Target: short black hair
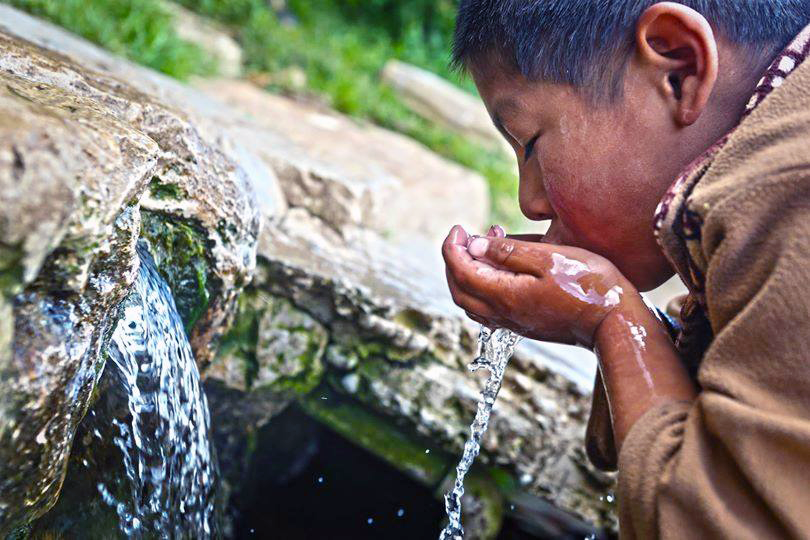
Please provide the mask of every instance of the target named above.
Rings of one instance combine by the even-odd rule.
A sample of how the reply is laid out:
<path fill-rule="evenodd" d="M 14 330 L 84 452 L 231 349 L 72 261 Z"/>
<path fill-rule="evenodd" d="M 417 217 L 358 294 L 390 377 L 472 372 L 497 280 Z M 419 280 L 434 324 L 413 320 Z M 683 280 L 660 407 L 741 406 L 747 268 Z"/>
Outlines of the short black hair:
<path fill-rule="evenodd" d="M 619 97 L 626 61 L 635 47 L 634 34 L 637 20 L 646 9 L 659 0 L 460 0 L 453 46 L 453 64 L 460 68 L 495 54 L 530 80 L 570 84 L 593 96 Z M 810 0 L 682 0 L 678 2 L 702 13 L 718 34 L 734 43 L 750 47 L 755 58 L 766 55 L 773 56 L 810 22 Z"/>

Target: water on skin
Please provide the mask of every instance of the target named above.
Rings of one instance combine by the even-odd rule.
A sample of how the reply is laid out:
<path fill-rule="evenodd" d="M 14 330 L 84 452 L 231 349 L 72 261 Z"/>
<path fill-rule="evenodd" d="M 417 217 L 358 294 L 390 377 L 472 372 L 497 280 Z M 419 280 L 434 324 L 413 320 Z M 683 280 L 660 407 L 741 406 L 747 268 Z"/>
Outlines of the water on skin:
<path fill-rule="evenodd" d="M 110 389 L 126 407 L 126 413 L 111 417 L 112 442 L 120 450 L 123 474 L 104 478 L 96 485 L 104 501 L 114 509 L 118 517 L 120 532 L 131 538 L 208 538 L 219 534 L 216 518 L 216 495 L 217 471 L 215 458 L 209 438 L 209 412 L 190 345 L 169 288 L 158 273 L 144 245 L 138 245 L 141 264 L 135 287 L 122 306 L 122 315 L 112 337 L 104 376 L 111 380 Z"/>
<path fill-rule="evenodd" d="M 479 401 L 475 417 L 470 429 L 470 436 L 465 444 L 462 457 L 456 469 L 457 475 L 453 488 L 445 497 L 445 505 L 449 522 L 440 535 L 440 540 L 463 540 L 462 513 L 461 503 L 464 492 L 464 479 L 479 452 L 482 438 L 487 429 L 491 412 L 501 387 L 506 367 L 521 337 L 506 329 L 491 330 L 482 325 L 479 333 L 477 357 L 470 366 L 471 372 L 485 367 L 490 373 Z"/>

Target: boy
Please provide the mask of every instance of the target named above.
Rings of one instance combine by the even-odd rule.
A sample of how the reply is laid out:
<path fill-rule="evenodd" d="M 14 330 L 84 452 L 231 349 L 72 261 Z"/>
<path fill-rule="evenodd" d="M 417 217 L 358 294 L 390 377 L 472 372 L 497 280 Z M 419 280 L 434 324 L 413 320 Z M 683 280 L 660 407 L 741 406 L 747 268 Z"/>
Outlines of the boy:
<path fill-rule="evenodd" d="M 507 237 L 495 226 L 487 237 L 472 237 L 456 226 L 443 245 L 449 286 L 457 304 L 478 322 L 510 328 L 530 338 L 578 344 L 596 350 L 600 365 L 587 444 L 590 457 L 601 466 L 611 466 L 618 452 L 620 525 L 623 538 L 745 538 L 810 537 L 810 291 L 810 108 L 810 0 L 684 0 L 680 3 L 637 0 L 460 0 L 454 51 L 456 62 L 471 72 L 496 126 L 516 151 L 520 169 L 520 206 L 527 218 L 552 222 L 545 238 Z M 676 270 L 691 292 L 681 311 L 681 327 L 675 341 L 638 294 L 666 281 Z"/>

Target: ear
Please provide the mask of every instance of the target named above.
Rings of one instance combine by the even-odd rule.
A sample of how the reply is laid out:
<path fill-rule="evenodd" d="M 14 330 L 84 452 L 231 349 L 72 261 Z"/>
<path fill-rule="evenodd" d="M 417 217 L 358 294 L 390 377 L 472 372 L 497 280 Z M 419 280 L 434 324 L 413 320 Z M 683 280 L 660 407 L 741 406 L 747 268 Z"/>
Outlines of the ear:
<path fill-rule="evenodd" d="M 672 2 L 660 2 L 648 8 L 639 19 L 635 34 L 638 57 L 672 107 L 675 121 L 682 126 L 688 126 L 696 122 L 705 108 L 715 86 L 718 73 L 718 52 L 714 34 L 707 20 L 698 12 L 686 6 Z"/>

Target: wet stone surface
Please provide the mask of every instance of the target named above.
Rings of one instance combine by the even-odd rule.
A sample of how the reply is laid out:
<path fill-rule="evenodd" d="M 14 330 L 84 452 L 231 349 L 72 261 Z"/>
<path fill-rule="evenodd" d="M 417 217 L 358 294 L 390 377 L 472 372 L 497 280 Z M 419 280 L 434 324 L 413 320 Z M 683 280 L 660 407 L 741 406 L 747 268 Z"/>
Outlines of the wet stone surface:
<path fill-rule="evenodd" d="M 72 448 L 68 470 L 59 503 L 31 528 L 33 536 L 80 536 L 92 538 L 207 538 L 220 536 L 217 463 L 209 432 L 209 412 L 189 343 L 169 289 L 159 274 L 144 242 L 139 246 L 140 264 L 135 286 L 119 308 L 120 316 L 104 354 L 107 362 L 99 383 L 98 398 L 81 424 Z"/>
<path fill-rule="evenodd" d="M 117 308 L 133 284 L 138 267 L 135 248 L 146 209 L 158 224 L 194 224 L 202 238 L 196 255 L 207 283 L 222 284 L 209 290 L 207 303 L 190 304 L 201 308 L 189 318 L 189 329 L 196 358 L 204 365 L 233 312 L 238 294 L 253 268 L 259 221 L 245 174 L 214 141 L 206 138 L 185 115 L 112 77 L 92 71 L 56 53 L 40 49 L 2 28 L 7 21 L 4 16 L 0 25 L 0 195 L 4 203 L 0 209 L 0 312 L 4 315 L 0 324 L 0 475 L 0 536 L 42 514 L 57 501 L 75 431 L 96 394 L 95 388 L 104 364 L 103 353 L 118 314 Z M 167 275 L 182 271 L 182 260 L 175 252 L 160 269 Z M 157 177 L 164 186 L 176 186 L 173 198 L 149 188 Z M 187 283 L 178 279 L 178 297 Z M 182 247 L 174 242 L 167 251 Z"/>

